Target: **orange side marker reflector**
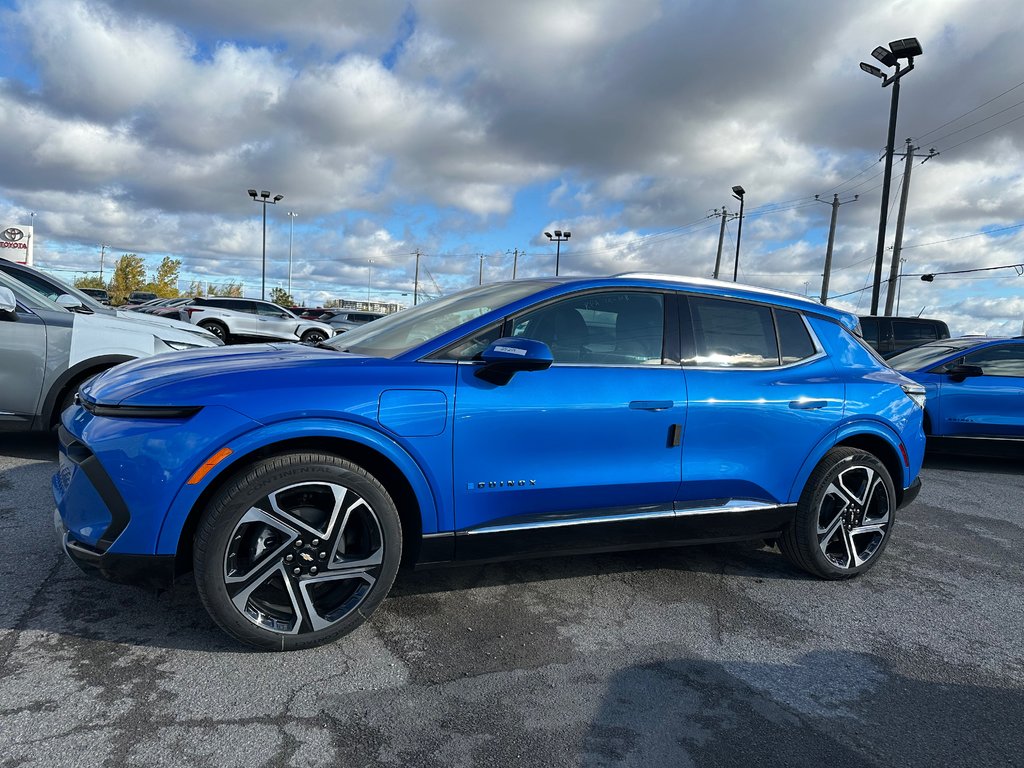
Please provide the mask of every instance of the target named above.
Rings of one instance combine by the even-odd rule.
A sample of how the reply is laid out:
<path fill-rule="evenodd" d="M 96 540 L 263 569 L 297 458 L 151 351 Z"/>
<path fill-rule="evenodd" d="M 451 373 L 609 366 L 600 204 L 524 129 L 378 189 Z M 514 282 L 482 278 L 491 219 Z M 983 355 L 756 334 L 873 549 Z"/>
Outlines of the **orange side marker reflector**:
<path fill-rule="evenodd" d="M 211 456 L 201 467 L 194 472 L 187 482 L 188 485 L 194 485 L 200 483 L 207 474 L 218 464 L 234 452 L 229 448 L 224 447 Z"/>

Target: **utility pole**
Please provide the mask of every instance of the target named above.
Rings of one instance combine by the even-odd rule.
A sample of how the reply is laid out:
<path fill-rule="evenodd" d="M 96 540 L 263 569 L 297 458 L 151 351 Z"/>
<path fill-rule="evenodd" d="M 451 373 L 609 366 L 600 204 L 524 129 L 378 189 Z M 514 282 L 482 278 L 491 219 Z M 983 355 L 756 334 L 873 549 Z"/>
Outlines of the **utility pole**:
<path fill-rule="evenodd" d="M 421 254 L 419 249 L 417 248 L 415 252 L 415 267 L 414 290 L 414 306 L 416 306 L 418 302 L 418 293 L 419 271 Z"/>
<path fill-rule="evenodd" d="M 99 275 L 101 283 L 103 282 L 103 274 L 104 264 L 105 248 L 108 247 L 104 242 L 101 246 L 100 266 Z"/>
<path fill-rule="evenodd" d="M 838 194 L 835 194 L 833 200 L 830 204 L 832 208 L 831 218 L 823 274 L 823 278 L 820 299 L 821 305 L 826 305 L 830 279 L 834 242 L 837 220 L 838 208 L 843 203 L 839 201 Z M 852 200 L 848 200 L 843 202 L 855 202 L 859 196 L 855 195 Z M 825 203 L 818 195 L 815 195 L 815 200 Z"/>
<path fill-rule="evenodd" d="M 512 279 L 515 280 L 516 278 L 517 270 L 518 252 L 518 248 L 514 248 L 513 253 L 513 266 Z"/>
<path fill-rule="evenodd" d="M 892 315 L 897 291 L 896 287 L 900 271 L 900 258 L 908 200 L 913 162 L 915 153 L 920 147 L 913 147 L 910 137 L 906 140 L 905 167 L 903 178 L 899 211 L 898 216 L 886 298 L 885 313 L 886 317 Z M 937 154 L 933 148 L 922 162 L 926 161 Z"/>
<path fill-rule="evenodd" d="M 293 239 L 294 219 L 298 214 L 295 212 L 290 211 L 286 213 L 288 214 L 290 224 L 289 235 L 288 264 L 288 283 L 287 292 L 290 297 L 292 294 L 292 273 Z"/>
<path fill-rule="evenodd" d="M 719 277 L 723 248 L 725 228 L 727 220 L 732 220 L 737 218 L 737 214 L 730 214 L 724 206 L 719 211 L 716 207 L 710 217 L 721 217 L 721 223 L 716 260 L 713 275 L 713 279 L 718 279 Z"/>
<path fill-rule="evenodd" d="M 479 254 L 479 279 L 478 284 L 482 286 L 483 270 L 484 254 Z"/>

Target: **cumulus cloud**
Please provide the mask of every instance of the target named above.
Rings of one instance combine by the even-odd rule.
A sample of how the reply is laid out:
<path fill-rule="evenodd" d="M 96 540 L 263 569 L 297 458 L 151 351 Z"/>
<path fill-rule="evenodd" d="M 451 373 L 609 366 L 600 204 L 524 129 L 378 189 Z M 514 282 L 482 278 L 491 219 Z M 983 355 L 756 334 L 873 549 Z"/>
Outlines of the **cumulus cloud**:
<path fill-rule="evenodd" d="M 1017 263 L 1018 232 L 960 239 L 962 235 L 1014 225 L 1024 208 L 1023 87 L 1013 81 L 1023 23 L 1010 0 L 989 3 L 982 15 L 966 0 L 887 5 L 632 2 L 496 3 L 313 0 L 302 8 L 191 0 L 38 0 L 5 13 L 11 56 L 0 67 L 0 212 L 14 220 L 36 211 L 41 259 L 64 268 L 94 268 L 95 244 L 184 259 L 186 272 L 214 279 L 260 280 L 261 211 L 244 192 L 254 186 L 286 197 L 268 212 L 268 259 L 274 280 L 287 271 L 288 210 L 296 211 L 294 279 L 312 294 L 409 291 L 417 248 L 425 270 L 446 290 L 476 281 L 481 256 L 489 279 L 511 276 L 511 248 L 520 248 L 519 275 L 551 272 L 555 250 L 541 234 L 546 226 L 573 230 L 561 262 L 570 273 L 593 274 L 634 270 L 710 275 L 718 247 L 717 207 L 739 210 L 728 190 L 739 183 L 747 190 L 740 279 L 810 295 L 819 293 L 830 209 L 832 194 L 842 197 L 830 292 L 840 306 L 863 311 L 871 294 L 861 291 L 873 271 L 889 91 L 856 67 L 875 45 L 910 34 L 919 35 L 926 51 L 904 82 L 898 136 L 920 137 L 922 152 L 934 146 L 940 155 L 915 167 L 905 237 L 901 308 L 949 316 L 960 329 L 1019 330 L 1019 308 L 1012 303 L 1015 273 L 995 271 L 984 279 L 919 281 L 917 273 Z M 725 230 L 723 273 L 731 274 L 738 227 L 732 219 Z M 894 194 L 903 169 L 896 161 Z"/>

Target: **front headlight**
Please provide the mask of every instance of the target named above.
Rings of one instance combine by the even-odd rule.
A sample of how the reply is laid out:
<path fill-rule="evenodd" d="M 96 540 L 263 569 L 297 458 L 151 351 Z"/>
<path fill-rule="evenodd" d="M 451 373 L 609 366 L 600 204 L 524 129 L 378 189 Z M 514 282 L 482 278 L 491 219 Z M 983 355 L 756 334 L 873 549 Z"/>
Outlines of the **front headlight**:
<path fill-rule="evenodd" d="M 919 407 L 923 409 L 925 407 L 926 397 L 926 391 L 923 386 L 916 384 L 903 384 L 901 387 L 905 394 Z"/>
<path fill-rule="evenodd" d="M 165 340 L 167 339 L 160 339 L 164 344 L 174 350 L 182 350 L 197 349 L 205 345 L 194 344 L 188 342 Z"/>

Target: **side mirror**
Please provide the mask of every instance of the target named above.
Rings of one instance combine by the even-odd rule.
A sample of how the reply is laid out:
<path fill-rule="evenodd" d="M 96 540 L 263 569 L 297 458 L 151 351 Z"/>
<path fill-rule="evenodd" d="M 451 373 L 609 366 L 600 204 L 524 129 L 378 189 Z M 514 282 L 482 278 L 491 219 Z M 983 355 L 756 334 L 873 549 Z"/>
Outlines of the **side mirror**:
<path fill-rule="evenodd" d="M 982 367 L 974 365 L 957 365 L 948 370 L 947 373 L 951 379 L 956 382 L 961 382 L 970 377 L 975 377 L 982 376 L 984 372 Z"/>
<path fill-rule="evenodd" d="M 0 287 L 0 311 L 8 313 L 12 313 L 16 311 L 17 307 L 16 297 L 11 289 L 6 287 Z"/>
<path fill-rule="evenodd" d="M 476 376 L 486 381 L 499 385 L 507 384 L 515 373 L 522 371 L 538 371 L 548 369 L 553 362 L 553 356 L 547 344 L 538 340 L 514 337 L 499 338 L 489 345 L 480 355 L 483 365 L 475 372 Z"/>
<path fill-rule="evenodd" d="M 84 307 L 84 304 L 76 297 L 70 294 L 63 294 L 57 297 L 56 302 L 60 306 L 72 311 L 75 311 Z"/>

